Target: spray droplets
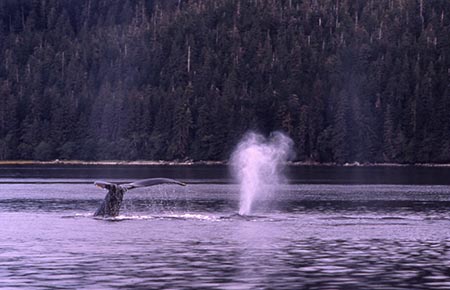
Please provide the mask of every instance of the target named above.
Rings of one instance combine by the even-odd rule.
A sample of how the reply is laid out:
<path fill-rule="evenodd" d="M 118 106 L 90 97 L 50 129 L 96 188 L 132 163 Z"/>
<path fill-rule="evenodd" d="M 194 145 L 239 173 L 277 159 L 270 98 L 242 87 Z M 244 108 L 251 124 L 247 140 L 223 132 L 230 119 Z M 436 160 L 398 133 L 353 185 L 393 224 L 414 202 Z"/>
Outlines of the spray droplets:
<path fill-rule="evenodd" d="M 239 214 L 244 215 L 249 215 L 252 209 L 252 205 L 254 201 L 260 198 L 270 198 L 278 186 L 284 182 L 284 178 L 282 174 L 282 168 L 285 162 L 293 157 L 293 141 L 287 136 L 279 132 L 272 133 L 270 137 L 266 138 L 262 135 L 251 132 L 246 134 L 233 153 L 231 159 L 233 173 L 240 185 L 240 205 Z"/>

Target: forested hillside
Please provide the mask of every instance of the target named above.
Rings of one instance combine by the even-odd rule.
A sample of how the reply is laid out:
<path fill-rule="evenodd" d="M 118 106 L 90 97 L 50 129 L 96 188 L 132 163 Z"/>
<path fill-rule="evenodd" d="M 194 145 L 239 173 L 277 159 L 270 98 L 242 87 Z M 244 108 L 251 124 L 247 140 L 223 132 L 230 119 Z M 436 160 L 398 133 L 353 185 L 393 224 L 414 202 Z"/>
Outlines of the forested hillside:
<path fill-rule="evenodd" d="M 249 129 L 268 134 L 274 130 L 283 130 L 295 141 L 297 159 L 324 162 L 450 162 L 450 0 L 190 0 L 0 0 L 0 159 L 72 159 L 95 160 L 113 159 L 226 160 L 240 136 Z"/>

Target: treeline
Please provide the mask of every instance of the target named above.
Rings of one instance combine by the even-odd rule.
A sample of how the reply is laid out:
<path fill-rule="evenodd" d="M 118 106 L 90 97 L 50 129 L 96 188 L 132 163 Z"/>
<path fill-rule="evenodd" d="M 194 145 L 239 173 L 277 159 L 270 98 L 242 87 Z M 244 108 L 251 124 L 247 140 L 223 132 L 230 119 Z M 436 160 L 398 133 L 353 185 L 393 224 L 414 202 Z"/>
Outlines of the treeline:
<path fill-rule="evenodd" d="M 0 0 L 0 159 L 75 159 L 92 160 L 111 159 L 226 160 L 244 131 L 253 130 L 265 133 L 280 129 L 295 141 L 297 159 L 324 162 L 450 162 L 450 0 L 190 0 Z"/>

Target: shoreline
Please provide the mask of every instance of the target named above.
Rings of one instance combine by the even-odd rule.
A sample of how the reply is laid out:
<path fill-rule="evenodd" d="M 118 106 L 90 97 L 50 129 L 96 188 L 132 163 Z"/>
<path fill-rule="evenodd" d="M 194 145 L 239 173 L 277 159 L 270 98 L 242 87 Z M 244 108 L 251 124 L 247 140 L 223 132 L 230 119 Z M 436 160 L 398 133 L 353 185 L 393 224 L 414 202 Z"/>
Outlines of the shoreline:
<path fill-rule="evenodd" d="M 227 165 L 228 161 L 194 161 L 190 160 L 184 161 L 145 160 L 130 161 L 118 160 L 86 161 L 80 160 L 60 160 L 56 159 L 51 161 L 21 160 L 0 160 L 0 166 L 15 165 L 74 165 L 97 166 L 188 166 L 203 165 L 207 166 L 216 165 Z M 335 163 L 325 163 L 306 161 L 287 162 L 287 166 L 312 166 L 333 167 L 331 166 L 340 167 L 409 167 L 407 166 L 416 167 L 441 167 L 450 168 L 450 164 L 430 163 L 403 164 L 401 163 L 361 163 L 357 162 L 341 164 Z"/>

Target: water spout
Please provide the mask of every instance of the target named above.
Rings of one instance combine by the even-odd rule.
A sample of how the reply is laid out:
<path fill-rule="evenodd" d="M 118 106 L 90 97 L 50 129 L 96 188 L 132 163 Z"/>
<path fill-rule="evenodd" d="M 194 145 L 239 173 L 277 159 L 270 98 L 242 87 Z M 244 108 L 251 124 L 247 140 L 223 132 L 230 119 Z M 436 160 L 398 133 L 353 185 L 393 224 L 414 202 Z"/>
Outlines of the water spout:
<path fill-rule="evenodd" d="M 279 132 L 272 133 L 268 139 L 261 135 L 251 132 L 245 135 L 233 153 L 231 159 L 232 172 L 240 186 L 240 202 L 239 215 L 250 215 L 254 201 L 263 198 L 267 199 L 272 197 L 274 192 L 284 181 L 282 170 L 286 161 L 293 157 L 293 141 L 287 136 Z"/>

